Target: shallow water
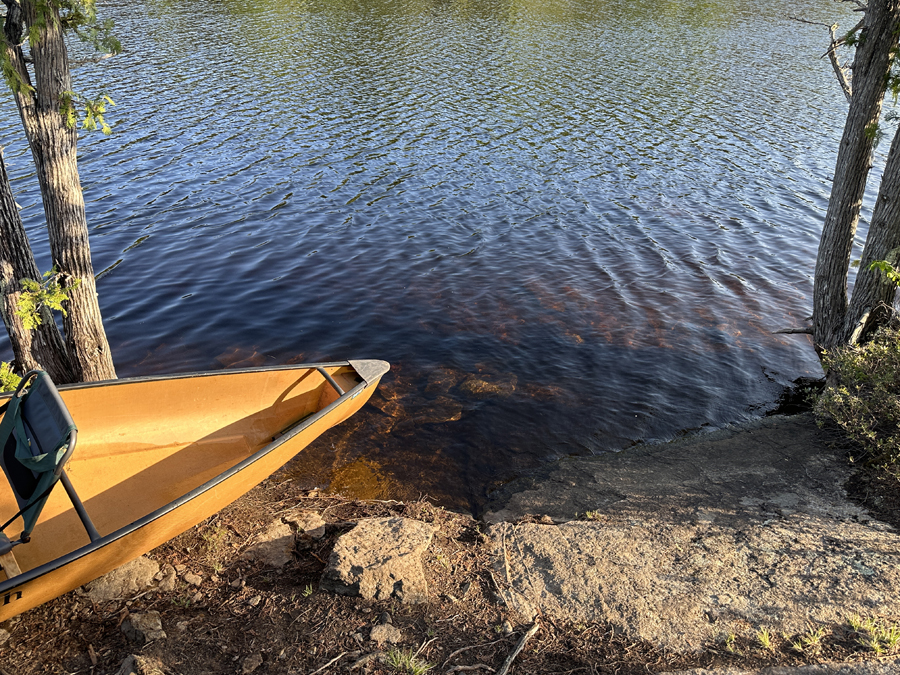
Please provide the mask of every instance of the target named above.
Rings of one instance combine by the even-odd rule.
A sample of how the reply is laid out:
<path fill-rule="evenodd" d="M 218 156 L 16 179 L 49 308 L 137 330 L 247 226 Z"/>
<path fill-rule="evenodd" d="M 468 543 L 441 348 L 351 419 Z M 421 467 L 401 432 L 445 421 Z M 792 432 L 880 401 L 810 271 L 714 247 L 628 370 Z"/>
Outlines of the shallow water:
<path fill-rule="evenodd" d="M 771 334 L 808 316 L 814 258 L 846 104 L 822 55 L 826 29 L 791 21 L 790 13 L 825 22 L 853 20 L 842 7 L 813 2 L 596 0 L 501 1 L 311 0 L 286 1 L 117 0 L 102 7 L 117 23 L 126 54 L 77 70 L 78 88 L 91 92 L 100 81 L 118 104 L 110 114 L 113 136 L 87 135 L 79 145 L 102 312 L 120 375 L 349 358 L 383 358 L 395 365 L 370 406 L 341 428 L 331 431 L 289 469 L 297 480 L 369 496 L 408 497 L 426 493 L 448 505 L 477 508 L 491 486 L 558 456 L 611 450 L 763 414 L 792 379 L 820 372 L 807 338 Z M 36 187 L 11 100 L 0 105 L 8 165 L 42 269 L 50 268 Z"/>

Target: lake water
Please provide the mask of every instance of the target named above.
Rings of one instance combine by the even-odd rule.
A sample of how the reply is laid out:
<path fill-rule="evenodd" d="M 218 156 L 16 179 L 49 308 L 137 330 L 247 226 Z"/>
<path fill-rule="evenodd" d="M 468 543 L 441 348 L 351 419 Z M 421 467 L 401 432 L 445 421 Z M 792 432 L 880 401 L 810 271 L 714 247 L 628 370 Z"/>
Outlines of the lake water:
<path fill-rule="evenodd" d="M 394 364 L 371 406 L 320 440 L 288 468 L 297 481 L 366 496 L 407 498 L 427 494 L 450 506 L 476 509 L 492 486 L 560 456 L 608 451 L 764 414 L 791 380 L 821 372 L 807 337 L 772 335 L 775 329 L 799 324 L 810 312 L 814 260 L 846 104 L 822 55 L 827 30 L 790 20 L 790 14 L 849 27 L 856 20 L 844 6 L 810 0 L 216 0 L 119 0 L 100 5 L 116 21 L 126 54 L 76 70 L 78 89 L 92 94 L 100 82 L 118 104 L 109 115 L 113 136 L 85 135 L 80 159 L 102 310 L 120 376 L 347 358 L 381 358 Z M 38 193 L 12 101 L 1 103 L 2 143 L 41 269 L 50 269 Z M 8 343 L 1 341 L 0 358 L 12 358 Z"/>

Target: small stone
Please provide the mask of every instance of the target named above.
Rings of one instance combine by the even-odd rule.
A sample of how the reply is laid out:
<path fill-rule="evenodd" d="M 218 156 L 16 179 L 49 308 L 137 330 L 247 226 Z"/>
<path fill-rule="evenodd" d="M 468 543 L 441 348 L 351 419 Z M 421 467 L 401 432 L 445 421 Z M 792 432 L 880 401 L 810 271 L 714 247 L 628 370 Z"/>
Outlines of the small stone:
<path fill-rule="evenodd" d="M 202 582 L 202 576 L 189 572 L 183 575 L 183 580 L 187 583 L 194 586 L 200 586 Z"/>
<path fill-rule="evenodd" d="M 362 634 L 357 632 L 351 635 L 351 638 L 359 644 L 362 645 L 364 641 L 364 638 Z"/>
<path fill-rule="evenodd" d="M 244 582 L 241 577 L 237 577 L 237 578 L 230 582 L 230 586 L 234 588 L 241 588 L 244 584 Z"/>
<path fill-rule="evenodd" d="M 176 628 L 179 632 L 183 632 L 186 631 L 189 625 L 189 621 L 181 621 L 176 624 Z"/>
<path fill-rule="evenodd" d="M 188 567 L 184 564 L 179 564 L 174 566 L 177 573 L 182 574 L 187 568 Z"/>
<path fill-rule="evenodd" d="M 262 665 L 263 659 L 261 654 L 257 653 L 247 657 L 242 664 L 242 675 L 248 675 L 253 672 Z"/>
<path fill-rule="evenodd" d="M 137 675 L 137 670 L 134 655 L 130 655 L 124 659 L 115 675 Z"/>
<path fill-rule="evenodd" d="M 134 642 L 143 643 L 165 638 L 166 634 L 163 630 L 159 612 L 155 611 L 150 611 L 145 613 L 140 613 L 130 614 L 121 625 L 121 629 L 128 639 Z"/>
<path fill-rule="evenodd" d="M 177 577 L 176 569 L 170 564 L 165 564 L 160 572 L 155 575 L 156 580 L 159 582 L 157 588 L 160 592 L 170 592 L 174 591 Z"/>
<path fill-rule="evenodd" d="M 380 624 L 372 627 L 370 634 L 370 640 L 374 641 L 380 646 L 384 643 L 396 644 L 402 641 L 402 632 L 391 624 Z"/>
<path fill-rule="evenodd" d="M 472 586 L 472 582 L 468 581 L 463 584 L 460 588 L 460 594 L 464 600 L 470 591 Z"/>
<path fill-rule="evenodd" d="M 504 620 L 501 627 L 502 632 L 506 635 L 510 635 L 513 631 L 513 626 L 509 620 Z"/>
<path fill-rule="evenodd" d="M 349 668 L 351 672 L 361 668 L 366 668 L 366 672 L 370 672 L 368 665 L 374 661 L 383 661 L 385 658 L 385 654 L 379 651 L 368 654 L 361 657 L 351 664 Z"/>
<path fill-rule="evenodd" d="M 380 615 L 378 620 L 378 624 L 392 624 L 392 617 L 389 612 L 385 611 Z"/>
<path fill-rule="evenodd" d="M 261 602 L 262 601 L 262 597 L 261 595 L 258 595 L 254 596 L 248 600 L 248 604 L 253 607 L 257 607 Z"/>
<path fill-rule="evenodd" d="M 10 639 L 11 635 L 8 631 L 4 629 L 0 629 L 0 647 L 4 644 Z"/>
<path fill-rule="evenodd" d="M 198 591 L 192 598 L 191 602 L 195 605 L 200 603 L 203 599 L 204 597 L 203 593 Z"/>

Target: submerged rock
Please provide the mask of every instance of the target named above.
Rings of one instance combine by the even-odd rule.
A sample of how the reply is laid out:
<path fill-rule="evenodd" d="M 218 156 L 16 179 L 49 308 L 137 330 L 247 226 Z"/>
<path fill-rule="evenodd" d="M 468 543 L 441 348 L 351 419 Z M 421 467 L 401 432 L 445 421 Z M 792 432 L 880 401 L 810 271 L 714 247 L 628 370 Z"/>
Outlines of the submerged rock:
<path fill-rule="evenodd" d="M 425 392 L 429 394 L 445 394 L 467 376 L 465 372 L 454 369 L 442 367 L 434 369 L 428 376 Z"/>
<path fill-rule="evenodd" d="M 468 377 L 459 387 L 460 391 L 473 398 L 480 399 L 503 398 L 507 398 L 515 391 L 518 377 L 512 374 L 499 376 L 484 374 Z"/>

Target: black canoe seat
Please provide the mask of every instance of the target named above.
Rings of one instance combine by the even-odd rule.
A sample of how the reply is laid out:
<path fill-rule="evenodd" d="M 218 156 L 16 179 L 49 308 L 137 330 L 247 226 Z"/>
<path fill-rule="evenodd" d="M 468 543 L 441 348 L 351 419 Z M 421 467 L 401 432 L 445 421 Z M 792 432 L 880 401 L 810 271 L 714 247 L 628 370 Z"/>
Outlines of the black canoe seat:
<path fill-rule="evenodd" d="M 13 396 L 6 405 L 0 427 L 0 463 L 15 496 L 20 511 L 0 527 L 0 556 L 11 555 L 10 550 L 15 545 L 28 542 L 46 501 L 57 482 L 62 482 L 91 540 L 99 539 L 99 534 L 87 514 L 81 501 L 65 473 L 64 468 L 74 450 L 77 438 L 77 427 L 49 375 L 43 371 L 31 371 L 23 377 Z M 1 532 L 21 515 L 25 526 L 18 540 L 12 542 Z"/>

